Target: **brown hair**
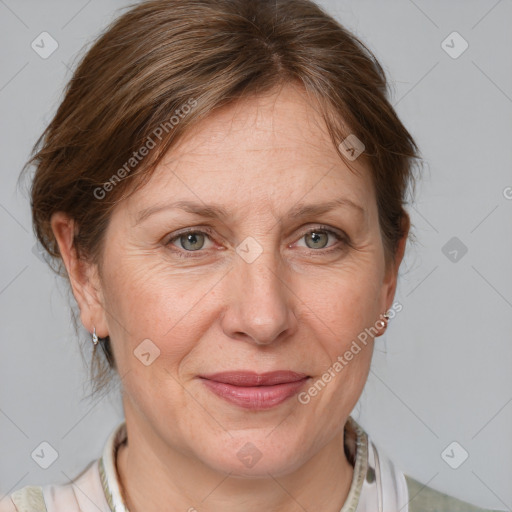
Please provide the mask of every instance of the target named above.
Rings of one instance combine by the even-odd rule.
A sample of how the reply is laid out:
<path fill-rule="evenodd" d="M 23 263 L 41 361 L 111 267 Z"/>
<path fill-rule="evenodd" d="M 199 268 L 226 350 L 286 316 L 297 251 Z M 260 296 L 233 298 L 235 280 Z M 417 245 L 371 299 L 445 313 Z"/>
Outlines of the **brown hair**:
<path fill-rule="evenodd" d="M 63 211 L 76 221 L 78 228 L 73 242 L 79 256 L 101 265 L 103 236 L 113 208 L 127 195 L 146 182 L 162 157 L 190 127 L 216 109 L 240 98 L 272 91 L 276 87 L 292 82 L 300 84 L 319 107 L 335 146 L 352 133 L 365 145 L 364 157 L 369 162 L 376 191 L 380 225 L 387 263 L 393 260 L 399 239 L 403 236 L 407 187 L 414 184 L 412 172 L 414 160 L 418 158 L 417 146 L 387 99 L 387 81 L 382 67 L 364 44 L 311 0 L 152 0 L 135 5 L 115 21 L 95 42 L 82 59 L 66 88 L 64 97 L 53 119 L 34 146 L 32 157 L 25 167 L 33 164 L 37 167 L 30 191 L 34 230 L 39 241 L 57 264 L 55 270 L 66 276 L 49 220 L 54 212 Z M 98 392 L 109 380 L 115 366 L 108 337 L 103 344 L 107 359 L 97 360 L 92 380 Z"/>

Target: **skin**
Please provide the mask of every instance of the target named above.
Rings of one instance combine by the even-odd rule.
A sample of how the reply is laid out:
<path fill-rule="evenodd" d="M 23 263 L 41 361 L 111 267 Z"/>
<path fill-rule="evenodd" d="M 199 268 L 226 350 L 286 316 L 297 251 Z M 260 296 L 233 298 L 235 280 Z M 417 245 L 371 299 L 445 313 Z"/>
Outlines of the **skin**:
<path fill-rule="evenodd" d="M 245 99 L 216 111 L 196 127 L 171 150 L 148 183 L 116 207 L 107 230 L 101 268 L 77 260 L 72 246 L 73 220 L 58 212 L 51 221 L 80 311 L 82 324 L 102 337 L 109 334 L 123 385 L 123 402 L 129 441 L 119 452 L 116 464 L 129 511 L 186 510 L 211 512 L 320 510 L 338 512 L 347 497 L 354 471 L 343 451 L 343 426 L 361 394 L 369 372 L 373 348 L 371 336 L 366 346 L 306 406 L 293 397 L 276 407 L 262 411 L 247 410 L 227 402 L 210 392 L 197 375 L 228 370 L 250 370 L 261 372 L 283 369 L 306 373 L 314 383 L 368 326 L 380 326 L 380 315 L 391 308 L 408 229 L 391 264 L 386 268 L 374 187 L 362 157 L 349 164 L 358 172 L 351 172 L 334 148 L 321 116 L 300 87 L 289 84 L 271 94 Z M 136 223 L 143 209 L 180 200 L 220 204 L 230 212 L 226 218 L 207 218 L 175 209 L 164 209 Z M 343 205 L 329 212 L 293 218 L 286 213 L 298 204 L 324 203 L 342 196 L 363 207 L 363 211 Z M 132 354 L 143 339 L 151 339 L 161 353 L 148 367 Z M 263 252 L 249 264 L 235 250 L 249 236 L 258 241 Z M 236 454 L 248 441 L 257 447 L 262 457 L 253 467 L 245 467 Z M 192 240 L 175 235 L 187 227 L 213 230 Z M 321 238 L 316 240 L 306 232 L 315 228 Z M 348 236 L 348 241 L 338 240 L 334 233 Z M 333 233 L 320 230 L 325 224 Z"/>

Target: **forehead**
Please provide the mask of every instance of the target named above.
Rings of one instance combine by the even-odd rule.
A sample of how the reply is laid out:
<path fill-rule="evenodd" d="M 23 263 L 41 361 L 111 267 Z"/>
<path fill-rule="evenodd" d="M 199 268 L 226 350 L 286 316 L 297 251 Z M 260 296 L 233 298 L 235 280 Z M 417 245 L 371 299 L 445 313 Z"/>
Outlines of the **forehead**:
<path fill-rule="evenodd" d="M 281 206 L 287 209 L 294 203 L 328 201 L 343 197 L 366 207 L 374 201 L 373 188 L 369 170 L 361 159 L 349 163 L 352 171 L 339 155 L 331 140 L 322 116 L 303 90 L 294 85 L 286 85 L 281 89 L 263 96 L 248 97 L 220 108 L 198 123 L 167 153 L 140 194 L 133 194 L 131 201 L 135 205 L 164 202 L 177 197 L 207 203 L 226 203 L 235 207 L 255 209 L 261 208 L 262 212 L 272 211 L 277 216 Z"/>

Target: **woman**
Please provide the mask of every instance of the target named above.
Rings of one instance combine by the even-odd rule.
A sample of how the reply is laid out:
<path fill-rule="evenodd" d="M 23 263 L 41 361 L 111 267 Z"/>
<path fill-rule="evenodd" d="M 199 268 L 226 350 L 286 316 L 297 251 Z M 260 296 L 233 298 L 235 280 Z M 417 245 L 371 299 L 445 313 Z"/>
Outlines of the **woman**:
<path fill-rule="evenodd" d="M 71 485 L 25 486 L 4 499 L 0 511 L 157 511 L 366 511 L 481 510 L 420 484 L 397 468 L 349 415 L 361 394 L 369 372 L 374 342 L 402 305 L 394 301 L 398 272 L 411 226 L 404 204 L 418 148 L 386 99 L 386 78 L 376 59 L 357 39 L 309 0 L 258 1 L 250 0 L 160 0 L 141 3 L 118 19 L 90 49 L 74 74 L 58 112 L 42 136 L 32 162 L 37 166 L 32 189 L 33 221 L 37 237 L 67 277 L 80 310 L 81 323 L 91 332 L 95 386 L 99 392 L 115 372 L 121 377 L 125 420 L 110 436 L 101 458 L 92 462 Z"/>

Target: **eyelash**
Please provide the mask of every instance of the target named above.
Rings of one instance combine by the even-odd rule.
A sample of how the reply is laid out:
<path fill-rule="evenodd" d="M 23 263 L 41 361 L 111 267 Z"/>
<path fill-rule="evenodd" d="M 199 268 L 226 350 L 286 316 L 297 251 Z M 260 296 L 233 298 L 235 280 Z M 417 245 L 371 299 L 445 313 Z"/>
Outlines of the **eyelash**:
<path fill-rule="evenodd" d="M 323 249 L 312 249 L 308 252 L 311 254 L 319 254 L 324 255 L 343 250 L 345 246 L 350 245 L 349 239 L 347 235 L 338 233 L 327 226 L 319 225 L 318 227 L 312 228 L 302 234 L 299 240 L 311 233 L 316 232 L 323 232 L 334 235 L 334 237 L 342 244 L 335 244 L 334 246 Z M 190 228 L 175 235 L 164 244 L 167 247 L 174 247 L 170 250 L 177 253 L 179 257 L 186 258 L 194 258 L 201 257 L 203 254 L 193 255 L 194 252 L 200 253 L 205 252 L 200 249 L 196 251 L 187 251 L 183 249 L 176 248 L 172 243 L 180 238 L 181 236 L 189 234 L 205 234 L 211 236 L 214 231 L 209 228 L 202 228 L 200 229 Z"/>

